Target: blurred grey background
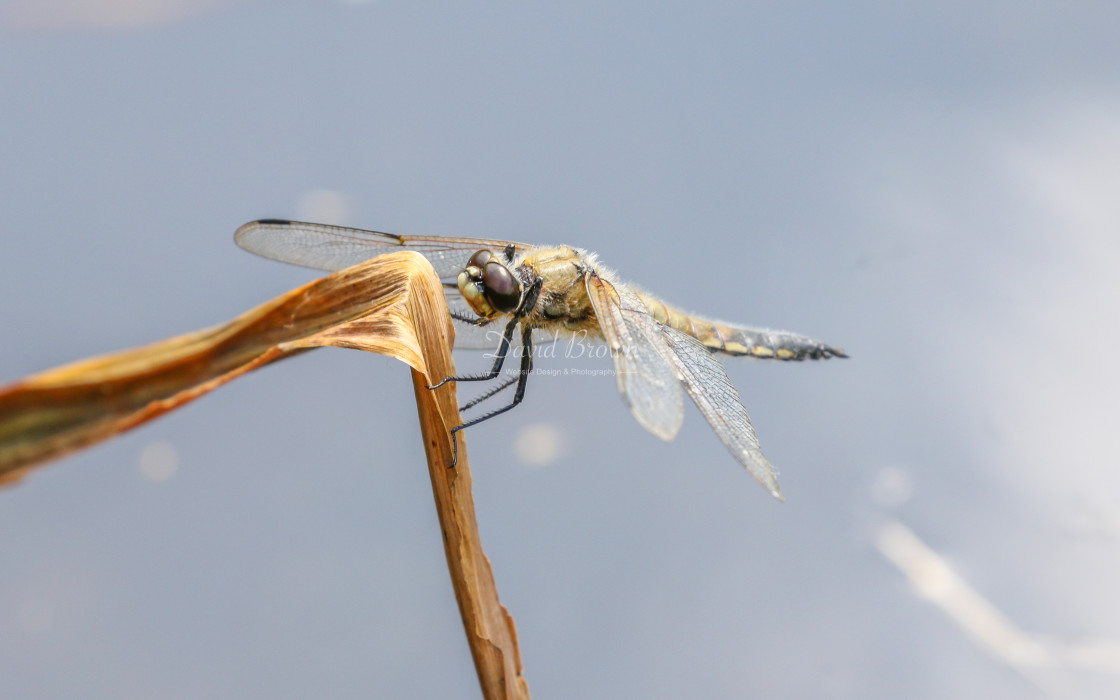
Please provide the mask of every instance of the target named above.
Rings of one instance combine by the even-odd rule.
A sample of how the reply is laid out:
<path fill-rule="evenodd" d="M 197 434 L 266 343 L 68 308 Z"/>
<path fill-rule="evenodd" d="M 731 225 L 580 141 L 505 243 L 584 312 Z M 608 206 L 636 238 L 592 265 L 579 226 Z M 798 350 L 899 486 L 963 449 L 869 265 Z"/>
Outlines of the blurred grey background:
<path fill-rule="evenodd" d="M 0 381 L 222 322 L 316 275 L 248 255 L 232 244 L 233 230 L 255 217 L 304 218 L 405 233 L 498 237 L 586 246 L 627 277 L 686 309 L 741 322 L 796 330 L 848 349 L 853 359 L 809 364 L 728 363 L 788 500 L 777 504 L 742 471 L 691 407 L 678 440 L 662 444 L 631 419 L 608 376 L 534 376 L 522 408 L 469 432 L 478 516 L 503 600 L 516 619 L 529 683 L 535 698 L 1113 698 L 1120 689 L 1120 449 L 1117 445 L 1120 322 L 1120 7 L 1104 3 L 774 3 L 8 0 L 0 8 Z M 406 367 L 385 357 L 324 349 L 254 373 L 153 424 L 40 471 L 0 495 L 0 698 L 478 697 L 477 687 L 444 563 Z"/>

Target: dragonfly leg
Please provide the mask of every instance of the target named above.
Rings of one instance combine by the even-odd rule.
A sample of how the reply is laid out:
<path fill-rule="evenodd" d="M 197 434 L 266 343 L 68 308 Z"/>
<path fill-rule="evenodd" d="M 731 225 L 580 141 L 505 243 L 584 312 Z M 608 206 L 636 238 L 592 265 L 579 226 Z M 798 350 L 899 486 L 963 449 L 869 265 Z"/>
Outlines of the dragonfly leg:
<path fill-rule="evenodd" d="M 473 376 L 447 377 L 437 384 L 428 386 L 429 389 L 436 389 L 451 381 L 490 381 L 499 375 L 510 348 L 514 329 L 526 312 L 534 307 L 539 296 L 543 280 L 537 277 L 522 303 L 505 327 L 496 355 L 494 364 L 488 373 Z M 475 320 L 468 320 L 476 325 L 486 325 Z"/>
<path fill-rule="evenodd" d="M 484 401 L 502 391 L 518 381 L 518 377 L 514 376 L 507 379 L 498 386 L 471 400 L 465 404 L 459 407 L 459 411 L 465 411 Z"/>
<path fill-rule="evenodd" d="M 451 310 L 450 314 L 452 318 L 466 324 L 482 327 L 490 324 L 490 321 L 484 318 L 469 315 Z"/>
<path fill-rule="evenodd" d="M 428 386 L 429 389 L 436 389 L 451 381 L 459 382 L 464 381 L 487 381 L 496 378 L 500 372 L 510 348 L 513 331 L 520 319 L 515 316 L 507 324 L 496 353 L 495 361 L 490 371 L 484 374 L 472 376 L 452 377 L 447 377 L 437 384 Z"/>
<path fill-rule="evenodd" d="M 453 468 L 457 463 L 457 432 L 480 423 L 510 410 L 519 404 L 523 400 L 528 377 L 532 371 L 532 328 L 522 328 L 522 347 L 524 351 L 521 360 L 517 382 L 517 386 L 514 397 L 511 403 L 503 407 L 490 412 L 480 417 L 467 421 L 462 424 L 451 429 L 451 433 L 453 440 L 453 460 L 449 468 Z"/>

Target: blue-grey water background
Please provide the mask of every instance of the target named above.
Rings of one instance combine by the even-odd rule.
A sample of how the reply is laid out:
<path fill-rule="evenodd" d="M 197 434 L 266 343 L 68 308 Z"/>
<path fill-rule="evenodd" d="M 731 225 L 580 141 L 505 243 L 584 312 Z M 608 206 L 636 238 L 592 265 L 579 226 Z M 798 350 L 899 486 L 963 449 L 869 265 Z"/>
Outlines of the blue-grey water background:
<path fill-rule="evenodd" d="M 662 444 L 630 418 L 610 377 L 562 371 L 608 369 L 606 360 L 544 360 L 520 409 L 468 432 L 479 521 L 503 600 L 515 617 L 534 698 L 1112 698 L 1120 687 L 1120 450 L 1117 446 L 1120 326 L 1120 6 L 1094 3 L 687 3 L 5 0 L 0 18 L 0 381 L 222 322 L 317 274 L 253 257 L 233 246 L 232 231 L 255 217 L 309 218 L 395 232 L 492 237 L 588 247 L 627 278 L 690 311 L 809 334 L 848 349 L 851 360 L 801 364 L 728 363 L 788 500 L 777 504 L 742 471 L 691 407 L 678 440 Z M 405 366 L 357 351 L 323 350 L 263 369 L 139 430 L 43 469 L 0 497 L 0 698 L 477 697 L 476 683 L 447 574 Z M 884 554 L 882 533 L 900 526 L 923 542 L 1019 636 L 986 641 L 938 600 L 941 568 L 924 596 Z"/>

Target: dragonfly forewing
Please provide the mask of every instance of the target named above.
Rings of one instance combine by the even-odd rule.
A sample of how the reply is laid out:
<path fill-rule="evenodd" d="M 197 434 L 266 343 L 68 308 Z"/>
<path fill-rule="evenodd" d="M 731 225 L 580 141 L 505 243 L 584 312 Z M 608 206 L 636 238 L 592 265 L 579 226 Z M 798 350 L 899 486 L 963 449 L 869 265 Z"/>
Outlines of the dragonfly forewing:
<path fill-rule="evenodd" d="M 510 246 L 519 254 L 533 246 L 497 239 L 426 236 L 409 236 L 324 224 L 265 219 L 244 224 L 235 234 L 235 242 L 245 250 L 266 258 L 320 270 L 335 271 L 364 262 L 379 255 L 406 250 L 418 252 L 430 261 L 440 279 L 453 280 L 462 271 L 468 258 L 475 252 L 482 249 L 501 251 Z M 478 319 L 453 282 L 446 282 L 444 288 L 449 310 L 456 321 L 456 348 L 492 350 L 497 347 L 502 331 L 501 324 L 480 325 L 463 319 Z M 545 329 L 534 329 L 533 342 L 540 344 L 551 342 L 555 336 Z"/>
<path fill-rule="evenodd" d="M 495 239 L 430 236 L 407 236 L 331 225 L 280 220 L 259 220 L 243 225 L 235 234 L 235 242 L 245 250 L 270 259 L 327 271 L 337 271 L 360 263 L 382 254 L 403 250 L 413 250 L 425 256 L 432 264 L 441 279 L 454 278 L 463 269 L 468 258 L 475 252 L 482 249 L 501 251 L 511 245 L 518 254 L 533 246 Z"/>

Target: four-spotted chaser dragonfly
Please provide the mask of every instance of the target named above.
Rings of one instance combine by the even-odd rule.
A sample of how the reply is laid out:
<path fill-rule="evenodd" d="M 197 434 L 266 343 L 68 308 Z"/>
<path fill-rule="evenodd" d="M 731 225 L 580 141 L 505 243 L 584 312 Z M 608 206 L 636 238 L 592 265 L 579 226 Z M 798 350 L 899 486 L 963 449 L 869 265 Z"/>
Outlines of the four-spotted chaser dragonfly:
<path fill-rule="evenodd" d="M 595 254 L 569 246 L 538 246 L 493 239 L 398 235 L 329 225 L 279 220 L 260 220 L 243 225 L 234 236 L 238 246 L 266 258 L 328 271 L 340 270 L 388 252 L 411 249 L 427 257 L 443 281 L 452 316 L 460 323 L 456 347 L 496 348 L 494 365 L 485 375 L 446 378 L 442 383 L 496 379 L 511 348 L 515 331 L 520 326 L 521 364 L 519 373 L 466 405 L 464 411 L 517 382 L 513 402 L 454 428 L 453 433 L 509 410 L 521 402 L 532 366 L 533 343 L 574 335 L 607 342 L 614 360 L 618 389 L 639 424 L 663 440 L 673 440 L 683 421 L 682 386 L 729 451 L 772 496 L 782 498 L 773 470 L 760 449 L 756 434 L 737 392 L 715 354 L 786 360 L 847 357 L 842 350 L 793 333 L 744 327 L 686 314 L 624 282 L 597 261 Z M 484 334 L 490 337 L 489 345 L 479 343 Z"/>

